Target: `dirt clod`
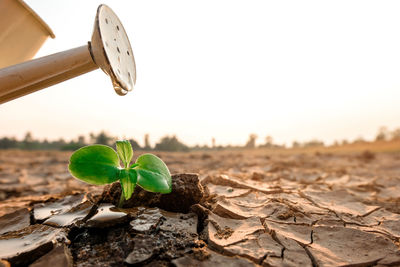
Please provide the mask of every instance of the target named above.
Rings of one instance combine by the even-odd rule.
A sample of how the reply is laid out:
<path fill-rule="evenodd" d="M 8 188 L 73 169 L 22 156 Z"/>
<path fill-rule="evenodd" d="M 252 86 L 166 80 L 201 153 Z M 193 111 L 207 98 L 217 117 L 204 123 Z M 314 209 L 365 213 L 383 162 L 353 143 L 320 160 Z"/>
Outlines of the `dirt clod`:
<path fill-rule="evenodd" d="M 195 204 L 200 203 L 204 195 L 204 190 L 202 186 L 199 182 L 198 174 L 183 173 L 185 174 L 178 174 L 172 175 L 172 192 L 169 194 L 161 194 L 148 192 L 137 186 L 132 196 L 129 200 L 125 201 L 123 207 L 126 208 L 141 206 L 152 207 L 157 207 L 167 211 L 187 213 L 190 211 L 190 207 Z M 103 201 L 107 202 L 111 202 L 116 205 L 119 199 L 121 192 L 121 187 L 119 183 L 114 183 L 110 188 L 106 188 L 103 194 L 104 198 Z"/>

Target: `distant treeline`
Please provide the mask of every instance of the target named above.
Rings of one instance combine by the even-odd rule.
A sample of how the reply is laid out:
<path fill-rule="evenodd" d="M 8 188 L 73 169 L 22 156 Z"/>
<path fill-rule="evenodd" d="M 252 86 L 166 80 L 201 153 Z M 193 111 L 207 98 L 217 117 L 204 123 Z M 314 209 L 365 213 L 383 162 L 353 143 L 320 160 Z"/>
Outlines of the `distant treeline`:
<path fill-rule="evenodd" d="M 0 149 L 44 150 L 58 150 L 71 151 L 90 144 L 101 144 L 113 146 L 117 138 L 110 135 L 103 131 L 97 134 L 92 133 L 87 137 L 82 135 L 68 142 L 61 138 L 55 141 L 41 140 L 35 139 L 30 132 L 26 133 L 25 137 L 21 140 L 11 137 L 4 137 L 0 139 Z M 256 134 L 250 134 L 247 142 L 242 146 L 238 146 L 226 145 L 228 146 L 217 145 L 214 137 L 211 141 L 211 146 L 205 145 L 197 145 L 190 147 L 179 140 L 175 135 L 162 137 L 155 146 L 151 146 L 149 140 L 149 134 L 144 135 L 144 145 L 140 146 L 138 142 L 134 139 L 128 139 L 135 150 L 179 151 L 212 150 L 237 149 L 249 148 L 247 149 L 262 148 L 280 149 L 289 148 L 284 145 L 274 144 L 272 136 L 266 136 L 264 143 L 260 145 L 255 145 L 258 137 Z M 390 131 L 385 127 L 381 127 L 376 136 L 375 141 L 383 141 L 400 140 L 400 128 Z M 324 147 L 324 142 L 319 140 L 312 140 L 305 142 L 292 141 L 291 148 Z M 350 144 L 363 143 L 367 142 L 361 136 L 355 140 L 351 142 L 344 140 L 334 142 L 333 146 L 342 146 Z"/>
<path fill-rule="evenodd" d="M 61 138 L 61 139 L 55 141 L 41 140 L 35 139 L 29 131 L 25 136 L 21 141 L 13 137 L 4 137 L 0 139 L 0 149 L 11 149 L 34 150 L 63 150 L 61 151 L 75 150 L 90 144 L 100 144 L 114 146 L 116 140 L 119 140 L 103 131 L 97 134 L 91 133 L 88 138 L 82 135 L 77 137 L 77 138 L 68 142 Z M 140 146 L 136 140 L 132 139 L 128 139 L 135 150 L 148 150 L 171 151 L 190 151 L 189 147 L 178 140 L 176 136 L 165 136 L 153 147 L 150 145 L 148 133 L 144 138 L 144 146 Z"/>

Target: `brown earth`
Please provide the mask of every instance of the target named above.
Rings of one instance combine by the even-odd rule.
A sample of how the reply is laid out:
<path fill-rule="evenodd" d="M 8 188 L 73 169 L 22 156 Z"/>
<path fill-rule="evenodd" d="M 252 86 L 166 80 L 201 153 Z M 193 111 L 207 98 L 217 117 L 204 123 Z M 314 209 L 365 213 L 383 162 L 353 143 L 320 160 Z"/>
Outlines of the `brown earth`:
<path fill-rule="evenodd" d="M 252 151 L 228 151 L 177 153 L 155 153 L 166 162 L 174 176 L 175 182 L 173 194 L 169 196 L 152 195 L 138 189 L 133 200 L 120 209 L 113 207 L 120 192 L 117 184 L 107 188 L 88 185 L 70 176 L 67 169 L 68 159 L 71 153 L 42 151 L 36 152 L 12 151 L 0 151 L 0 257 L 3 261 L 0 266 L 10 263 L 14 266 L 119 266 L 123 265 L 158 266 L 400 266 L 400 153 L 344 152 L 287 152 L 256 150 Z"/>

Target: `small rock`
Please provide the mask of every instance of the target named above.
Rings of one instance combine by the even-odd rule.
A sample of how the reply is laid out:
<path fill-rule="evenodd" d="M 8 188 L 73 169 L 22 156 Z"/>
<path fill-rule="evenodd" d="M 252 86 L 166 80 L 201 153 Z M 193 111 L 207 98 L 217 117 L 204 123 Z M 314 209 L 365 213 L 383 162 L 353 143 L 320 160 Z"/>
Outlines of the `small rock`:
<path fill-rule="evenodd" d="M 150 252 L 142 248 L 138 248 L 140 249 L 136 249 L 129 254 L 126 259 L 125 262 L 133 265 L 142 263 L 150 259 L 153 255 L 153 251 L 150 251 Z"/>
<path fill-rule="evenodd" d="M 72 267 L 73 265 L 73 259 L 71 254 L 68 248 L 64 245 L 60 245 L 55 248 L 51 251 L 40 258 L 30 265 L 30 267 Z"/>

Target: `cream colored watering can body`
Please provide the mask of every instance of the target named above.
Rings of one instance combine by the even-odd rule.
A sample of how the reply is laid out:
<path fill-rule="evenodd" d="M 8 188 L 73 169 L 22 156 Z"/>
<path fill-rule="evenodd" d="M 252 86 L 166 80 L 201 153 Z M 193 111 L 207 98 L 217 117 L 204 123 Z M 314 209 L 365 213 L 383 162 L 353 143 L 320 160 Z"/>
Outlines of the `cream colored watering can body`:
<path fill-rule="evenodd" d="M 0 104 L 39 90 L 99 68 L 101 68 L 111 79 L 112 84 L 117 94 L 124 95 L 133 89 L 136 79 L 136 68 L 133 53 L 126 33 L 122 24 L 114 12 L 108 7 L 104 5 L 100 5 L 97 11 L 91 41 L 86 45 L 58 53 L 6 67 L 0 70 Z"/>
<path fill-rule="evenodd" d="M 34 57 L 34 56 L 46 40 L 50 37 L 55 38 L 54 34 L 47 24 L 22 0 L 0 0 L 0 68 L 2 68 L 29 60 Z"/>

